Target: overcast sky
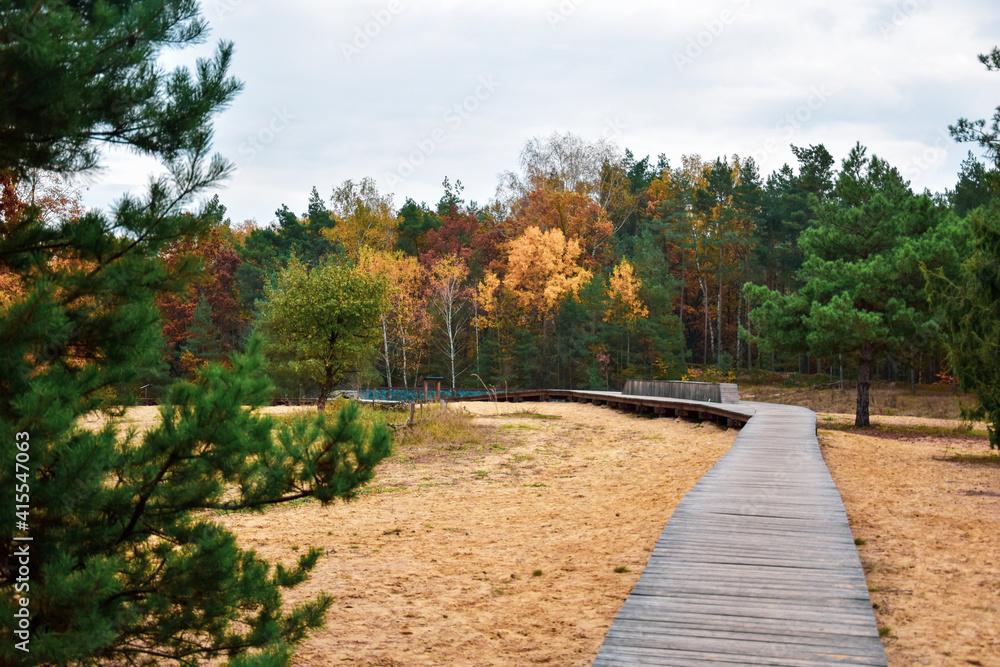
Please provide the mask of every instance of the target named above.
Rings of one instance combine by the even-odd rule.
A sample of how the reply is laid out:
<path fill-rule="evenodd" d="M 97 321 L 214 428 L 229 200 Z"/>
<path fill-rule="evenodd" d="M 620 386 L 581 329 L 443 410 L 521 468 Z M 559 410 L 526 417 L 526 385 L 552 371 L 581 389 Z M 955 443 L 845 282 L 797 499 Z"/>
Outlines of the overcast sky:
<path fill-rule="evenodd" d="M 335 185 L 369 176 L 401 206 L 407 197 L 433 204 L 441 197 L 443 177 L 464 182 L 466 198 L 484 204 L 494 195 L 499 172 L 517 169 L 519 152 L 528 138 L 572 131 L 588 140 L 609 139 L 639 156 L 664 154 L 677 166 L 682 155 L 696 153 L 707 159 L 734 153 L 755 158 L 764 176 L 794 160 L 787 145 L 825 144 L 839 162 L 857 141 L 898 167 L 916 191 L 953 188 L 959 164 L 973 146 L 954 144 L 946 130 L 958 117 L 988 118 L 1000 102 L 1000 73 L 988 73 L 975 56 L 1000 44 L 1000 9 L 994 0 L 847 0 L 836 1 L 740 0 L 640 2 L 636 0 L 516 0 L 465 2 L 454 0 L 289 0 L 267 3 L 250 0 L 203 0 L 203 11 L 213 30 L 206 46 L 168 54 L 165 63 L 191 63 L 223 38 L 237 44 L 232 73 L 245 82 L 245 90 L 216 121 L 216 149 L 236 164 L 237 173 L 217 190 L 234 223 L 251 218 L 266 226 L 282 203 L 302 214 L 313 185 L 327 201 Z M 157 164 L 118 151 L 107 156 L 103 173 L 91 179 L 84 203 L 103 208 L 129 190 L 139 193 Z"/>

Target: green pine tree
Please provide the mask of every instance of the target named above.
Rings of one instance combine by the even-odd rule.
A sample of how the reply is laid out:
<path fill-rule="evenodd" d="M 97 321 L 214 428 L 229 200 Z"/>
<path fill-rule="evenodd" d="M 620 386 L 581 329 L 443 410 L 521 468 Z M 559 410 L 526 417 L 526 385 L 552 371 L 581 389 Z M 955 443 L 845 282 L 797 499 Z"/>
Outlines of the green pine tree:
<path fill-rule="evenodd" d="M 992 169 L 981 164 L 971 156 L 963 163 L 959 186 L 953 198 L 957 210 L 971 210 L 968 220 L 971 251 L 962 255 L 965 259 L 957 278 L 939 270 L 926 271 L 932 303 L 945 313 L 946 338 L 950 361 L 963 387 L 975 391 L 978 404 L 970 409 L 963 409 L 963 418 L 987 421 L 991 447 L 1000 449 L 1000 205 L 997 198 L 1000 193 L 1000 106 L 990 121 L 961 119 L 950 130 L 957 140 L 978 142 L 993 163 Z M 978 56 L 989 71 L 1000 71 L 1000 48 L 994 48 L 991 53 Z"/>
<path fill-rule="evenodd" d="M 220 361 L 222 354 L 222 347 L 218 332 L 212 320 L 212 307 L 203 294 L 199 300 L 194 312 L 192 324 L 188 332 L 188 339 L 180 348 L 182 366 L 190 365 L 192 369 L 202 367 L 207 363 Z"/>
<path fill-rule="evenodd" d="M 763 286 L 748 285 L 744 290 L 752 303 L 762 304 L 751 313 L 762 346 L 784 352 L 807 352 L 819 357 L 851 356 L 859 366 L 855 425 L 869 426 L 869 392 L 876 360 L 899 350 L 909 342 L 935 339 L 940 325 L 929 309 L 920 263 L 936 268 L 956 266 L 960 241 L 954 216 L 926 196 L 914 196 L 896 169 L 877 157 L 867 157 L 865 149 L 858 144 L 845 160 L 830 200 L 818 207 L 818 219 L 798 237 L 805 261 L 798 275 L 803 287 L 784 296 Z"/>
<path fill-rule="evenodd" d="M 0 615 L 0 663 L 30 665 L 179 664 L 288 665 L 293 646 L 322 621 L 331 600 L 326 596 L 286 609 L 280 593 L 301 583 L 321 555 L 312 549 L 292 568 L 273 566 L 236 544 L 235 537 L 212 519 L 220 510 L 263 510 L 274 504 L 312 496 L 324 502 L 352 496 L 391 448 L 387 429 L 361 430 L 352 407 L 328 423 L 323 416 L 276 430 L 273 421 L 248 409 L 266 404 L 270 386 L 262 374 L 260 344 L 255 340 L 226 367 L 210 364 L 194 380 L 172 384 L 161 407 L 162 421 L 146 433 L 120 435 L 113 422 L 96 432 L 79 427 L 81 417 L 102 409 L 116 411 L 134 399 L 140 380 L 158 368 L 161 339 L 156 294 L 181 288 L 199 269 L 195 261 L 180 263 L 171 273 L 157 256 L 171 241 L 205 232 L 212 223 L 212 212 L 184 214 L 193 196 L 229 173 L 228 162 L 210 155 L 211 117 L 233 99 L 241 84 L 227 75 L 233 45 L 221 44 L 214 58 L 166 76 L 156 64 L 161 50 L 200 41 L 206 29 L 194 0 L 127 0 L 111 3 L 85 1 L 70 3 L 0 2 L 0 172 L 8 182 L 37 169 L 77 173 L 96 165 L 101 141 L 121 144 L 163 161 L 168 175 L 152 181 L 146 197 L 125 197 L 109 215 L 91 212 L 78 219 L 43 224 L 40 210 L 11 201 L 13 189 L 3 187 L 0 204 L 0 273 L 16 277 L 20 290 L 0 311 L 0 488 L 17 490 L 22 510 L 8 500 L 0 513 Z"/>
<path fill-rule="evenodd" d="M 972 212 L 969 218 L 972 248 L 962 265 L 961 274 L 957 279 L 940 269 L 927 274 L 932 303 L 944 313 L 946 339 L 952 367 L 964 389 L 975 391 L 978 404 L 971 408 L 963 408 L 963 419 L 987 421 L 991 447 L 1000 449 L 1000 205 L 995 202 Z"/>

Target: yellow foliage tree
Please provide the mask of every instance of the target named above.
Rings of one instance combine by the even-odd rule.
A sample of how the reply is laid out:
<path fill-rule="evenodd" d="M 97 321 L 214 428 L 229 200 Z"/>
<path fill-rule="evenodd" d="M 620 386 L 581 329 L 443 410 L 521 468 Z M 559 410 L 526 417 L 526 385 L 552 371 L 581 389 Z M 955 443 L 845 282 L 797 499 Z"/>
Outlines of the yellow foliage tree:
<path fill-rule="evenodd" d="M 600 204 L 577 192 L 540 187 L 530 192 L 514 206 L 514 216 L 508 221 L 506 233 L 514 237 L 533 227 L 546 231 L 555 229 L 561 231 L 566 238 L 575 239 L 586 253 L 584 260 L 593 267 L 606 255 L 608 241 L 613 237 L 615 228 Z"/>
<path fill-rule="evenodd" d="M 609 280 L 609 288 L 607 292 L 605 321 L 622 324 L 632 330 L 638 320 L 649 316 L 649 311 L 638 294 L 643 282 L 635 275 L 632 265 L 624 258 L 619 265 L 614 268 Z"/>
<path fill-rule="evenodd" d="M 619 367 L 623 370 L 629 367 L 631 343 L 631 336 L 637 321 L 648 316 L 649 311 L 638 294 L 643 284 L 634 273 L 633 267 L 626 259 L 622 259 L 621 263 L 615 267 L 609 279 L 609 286 L 605 298 L 605 321 L 625 326 L 626 332 L 626 341 L 623 360 L 621 347 L 619 347 Z"/>
<path fill-rule="evenodd" d="M 576 296 L 591 279 L 593 274 L 580 263 L 585 256 L 579 242 L 574 238 L 567 239 L 560 229 L 543 230 L 533 226 L 506 244 L 502 277 L 488 270 L 478 286 L 478 304 L 480 308 L 477 323 L 480 327 L 490 329 L 495 333 L 500 353 L 500 377 L 512 377 L 511 357 L 517 326 L 536 328 L 543 336 L 548 335 L 555 312 L 568 295 Z"/>
<path fill-rule="evenodd" d="M 332 209 L 336 224 L 331 228 L 322 230 L 321 233 L 332 242 L 339 242 L 343 247 L 347 256 L 353 260 L 358 260 L 364 247 L 390 252 L 395 244 L 396 232 L 400 220 L 393 209 L 392 195 L 381 195 L 373 178 L 365 178 L 356 184 L 351 180 L 344 181 L 339 187 L 334 189 L 331 199 Z"/>
<path fill-rule="evenodd" d="M 500 363 L 499 374 L 500 378 L 510 378 L 513 372 L 512 361 L 512 352 L 515 329 L 522 320 L 522 311 L 513 295 L 497 274 L 488 270 L 478 287 L 477 301 L 479 308 L 476 323 L 477 329 L 490 330 L 496 335 Z"/>
<path fill-rule="evenodd" d="M 522 235 L 509 242 L 507 250 L 507 270 L 504 282 L 523 311 L 523 317 L 529 321 L 540 322 L 544 328 L 554 311 L 567 295 L 578 293 L 591 279 L 592 273 L 581 265 L 580 259 L 583 252 L 577 239 L 567 239 L 559 228 L 542 232 L 538 227 L 529 227 Z"/>

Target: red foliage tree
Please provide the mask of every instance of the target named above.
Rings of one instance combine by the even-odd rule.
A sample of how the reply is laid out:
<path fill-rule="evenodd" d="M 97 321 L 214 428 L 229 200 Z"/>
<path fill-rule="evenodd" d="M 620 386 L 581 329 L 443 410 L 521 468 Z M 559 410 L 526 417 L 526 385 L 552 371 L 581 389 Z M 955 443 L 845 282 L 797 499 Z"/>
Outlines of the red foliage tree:
<path fill-rule="evenodd" d="M 186 238 L 173 243 L 164 254 L 164 260 L 168 267 L 173 267 L 183 257 L 196 256 L 200 258 L 204 266 L 201 278 L 193 282 L 182 295 L 166 294 L 159 299 L 158 304 L 163 315 L 163 331 L 165 340 L 172 357 L 190 337 L 195 310 L 201 296 L 205 296 L 212 310 L 212 321 L 219 334 L 224 352 L 229 352 L 239 347 L 245 326 L 245 317 L 241 315 L 236 292 L 235 274 L 241 263 L 231 243 L 234 237 L 221 222 L 207 233 L 194 238 Z"/>

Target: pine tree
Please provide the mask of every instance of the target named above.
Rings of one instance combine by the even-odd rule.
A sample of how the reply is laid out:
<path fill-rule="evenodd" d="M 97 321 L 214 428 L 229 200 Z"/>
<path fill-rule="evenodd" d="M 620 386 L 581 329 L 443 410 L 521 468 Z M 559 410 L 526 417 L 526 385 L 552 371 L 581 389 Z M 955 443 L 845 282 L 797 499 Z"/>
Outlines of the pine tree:
<path fill-rule="evenodd" d="M 934 339 L 940 325 L 928 307 L 921 262 L 934 268 L 955 265 L 957 243 L 953 216 L 926 196 L 915 197 L 896 169 L 875 156 L 867 157 L 865 149 L 858 144 L 845 160 L 830 200 L 818 207 L 818 219 L 798 237 L 805 260 L 799 275 L 804 285 L 797 291 L 783 296 L 763 286 L 748 285 L 744 290 L 751 302 L 763 304 L 753 311 L 752 318 L 762 336 L 756 341 L 774 349 L 789 352 L 807 351 L 816 356 L 829 358 L 841 354 L 855 358 L 859 368 L 855 425 L 869 426 L 869 393 L 875 362 L 910 341 Z"/>
<path fill-rule="evenodd" d="M 975 391 L 978 403 L 971 409 L 963 409 L 963 418 L 987 420 L 991 447 L 1000 449 L 1000 205 L 997 198 L 1000 193 L 1000 106 L 990 121 L 960 119 L 956 125 L 949 128 L 957 140 L 978 142 L 993 163 L 992 169 L 980 164 L 972 155 L 962 164 L 961 180 L 954 196 L 956 209 L 973 210 L 969 216 L 971 252 L 963 253 L 964 259 L 959 277 L 947 275 L 943 270 L 926 271 L 932 303 L 945 312 L 947 345 L 951 362 L 963 387 Z M 995 48 L 988 54 L 981 54 L 979 58 L 989 71 L 1000 71 L 1000 48 Z"/>
<path fill-rule="evenodd" d="M 199 300 L 193 315 L 193 321 L 189 330 L 187 342 L 181 346 L 181 366 L 193 375 L 195 370 L 203 367 L 209 363 L 219 361 L 222 355 L 222 348 L 218 333 L 212 319 L 212 309 L 206 297 L 202 295 Z"/>
<path fill-rule="evenodd" d="M 932 303 L 945 314 L 945 331 L 951 364 L 963 387 L 976 393 L 977 403 L 974 408 L 963 408 L 963 419 L 987 421 L 991 447 L 1000 449 L 1000 206 L 994 203 L 974 211 L 969 218 L 972 249 L 965 256 L 959 277 L 949 276 L 943 269 L 927 272 Z"/>
<path fill-rule="evenodd" d="M 323 416 L 276 432 L 272 420 L 248 410 L 266 403 L 270 387 L 262 374 L 260 344 L 255 340 L 231 359 L 231 369 L 209 364 L 194 380 L 174 383 L 160 408 L 161 422 L 143 435 L 120 435 L 113 421 L 96 432 L 79 427 L 81 417 L 103 409 L 115 412 L 135 399 L 139 381 L 158 367 L 162 340 L 156 295 L 182 288 L 198 269 L 197 259 L 181 260 L 169 271 L 158 255 L 171 243 L 203 233 L 213 224 L 213 213 L 185 214 L 192 197 L 228 173 L 229 164 L 209 155 L 212 117 L 233 98 L 241 85 L 227 74 L 233 45 L 221 44 L 214 58 L 167 76 L 155 65 L 161 49 L 199 42 L 206 27 L 193 0 L 124 0 L 120 2 L 0 3 L 0 180 L 9 183 L 35 169 L 78 173 L 96 165 L 101 141 L 122 144 L 163 161 L 169 175 L 153 180 L 146 197 L 125 197 L 112 211 L 46 223 L 38 207 L 12 201 L 16 191 L 4 187 L 0 204 L 0 273 L 17 281 L 17 292 L 0 309 L 0 489 L 18 489 L 20 509 L 8 501 L 0 514 L 0 613 L 8 620 L 0 631 L 0 663 L 32 665 L 125 664 L 202 664 L 211 660 L 242 665 L 288 665 L 293 645 L 321 623 L 331 600 L 325 596 L 285 609 L 280 591 L 300 584 L 321 555 L 312 549 L 292 568 L 274 567 L 243 548 L 211 516 L 225 510 L 262 510 L 276 503 L 312 496 L 324 502 L 351 497 L 391 448 L 387 430 L 361 431 L 352 407 L 328 423 Z"/>

